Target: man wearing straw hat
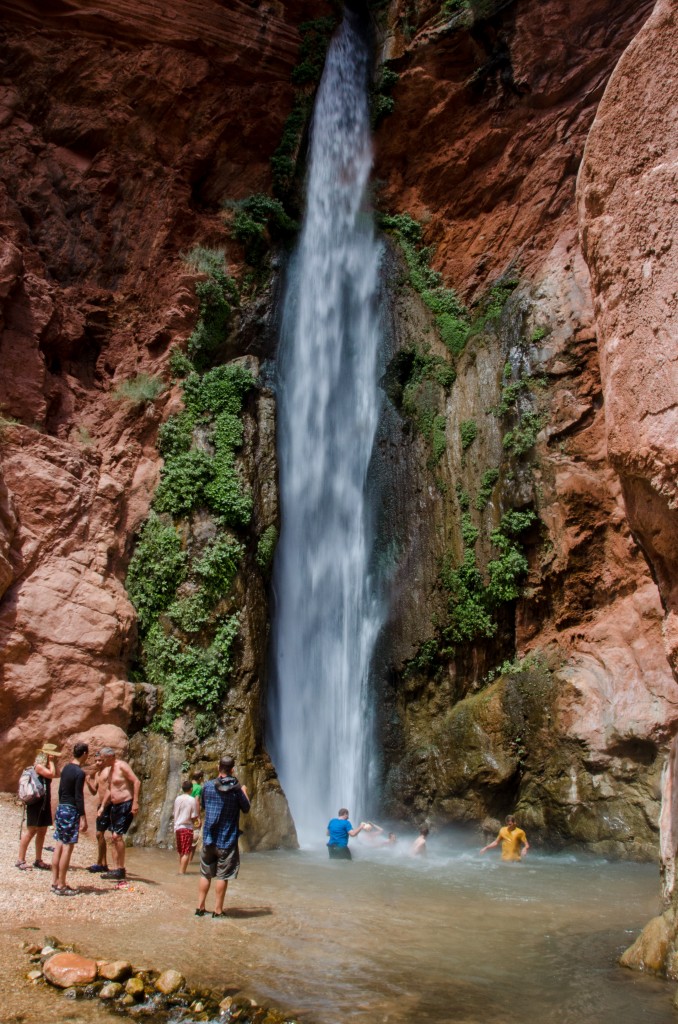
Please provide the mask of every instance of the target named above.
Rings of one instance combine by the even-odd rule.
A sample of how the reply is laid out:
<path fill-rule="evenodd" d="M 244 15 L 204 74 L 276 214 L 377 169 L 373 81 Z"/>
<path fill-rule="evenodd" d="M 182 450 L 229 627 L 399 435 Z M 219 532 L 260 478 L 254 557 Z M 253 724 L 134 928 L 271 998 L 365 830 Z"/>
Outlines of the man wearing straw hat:
<path fill-rule="evenodd" d="M 22 833 L 21 827 L 18 858 L 15 866 L 21 870 L 31 870 L 31 865 L 26 863 L 27 848 L 34 837 L 36 857 L 32 867 L 42 870 L 50 870 L 51 866 L 43 861 L 42 856 L 47 829 L 53 824 L 51 805 L 51 782 L 56 773 L 55 758 L 62 754 L 55 744 L 45 742 L 36 755 L 33 767 L 43 781 L 45 791 L 42 798 L 26 806 L 26 831 Z"/>

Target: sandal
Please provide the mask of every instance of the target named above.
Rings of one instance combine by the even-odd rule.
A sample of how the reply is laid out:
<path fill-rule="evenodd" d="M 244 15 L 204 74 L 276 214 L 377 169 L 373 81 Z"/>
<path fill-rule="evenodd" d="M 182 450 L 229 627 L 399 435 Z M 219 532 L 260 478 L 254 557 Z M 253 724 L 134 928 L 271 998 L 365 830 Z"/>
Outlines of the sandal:
<path fill-rule="evenodd" d="M 23 871 L 28 871 L 32 870 L 32 866 L 27 864 L 24 859 L 24 861 L 18 861 L 15 863 L 15 867 Z"/>
<path fill-rule="evenodd" d="M 40 870 L 47 870 L 51 871 L 51 865 L 46 863 L 42 859 L 34 861 L 33 867 Z"/>
<path fill-rule="evenodd" d="M 80 894 L 80 890 L 66 886 L 62 888 L 55 888 L 54 890 L 56 895 L 63 896 L 75 896 Z"/>

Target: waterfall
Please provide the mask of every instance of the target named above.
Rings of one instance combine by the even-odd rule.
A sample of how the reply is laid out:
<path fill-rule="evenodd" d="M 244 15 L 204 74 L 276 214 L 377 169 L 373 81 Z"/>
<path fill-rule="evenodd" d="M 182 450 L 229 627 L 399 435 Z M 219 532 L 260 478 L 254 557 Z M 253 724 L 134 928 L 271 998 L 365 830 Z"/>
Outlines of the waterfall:
<path fill-rule="evenodd" d="M 344 805 L 356 819 L 366 814 L 372 745 L 368 676 L 373 649 L 381 622 L 381 608 L 370 573 L 371 540 L 368 472 L 379 415 L 377 356 L 379 343 L 378 276 L 381 253 L 366 195 L 372 159 L 368 98 L 369 51 L 349 13 L 331 43 L 313 115 L 305 217 L 297 250 L 291 262 L 283 313 L 279 376 L 278 446 L 282 524 L 273 575 L 274 600 L 269 744 L 302 844 L 322 839 L 327 821 Z"/>

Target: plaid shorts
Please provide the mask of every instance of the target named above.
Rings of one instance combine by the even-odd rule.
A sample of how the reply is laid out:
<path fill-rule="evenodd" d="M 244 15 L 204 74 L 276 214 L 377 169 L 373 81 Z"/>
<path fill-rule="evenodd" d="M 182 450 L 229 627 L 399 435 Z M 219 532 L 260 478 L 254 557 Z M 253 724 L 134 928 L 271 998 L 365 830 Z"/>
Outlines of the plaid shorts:
<path fill-rule="evenodd" d="M 190 854 L 192 849 L 193 835 L 193 830 L 188 828 L 180 828 L 175 830 L 175 835 L 176 849 L 180 856 L 184 856 Z"/>
<path fill-rule="evenodd" d="M 79 836 L 80 819 L 80 815 L 76 807 L 68 804 L 59 804 L 57 808 L 55 816 L 54 839 L 58 842 L 68 845 L 77 844 Z"/>

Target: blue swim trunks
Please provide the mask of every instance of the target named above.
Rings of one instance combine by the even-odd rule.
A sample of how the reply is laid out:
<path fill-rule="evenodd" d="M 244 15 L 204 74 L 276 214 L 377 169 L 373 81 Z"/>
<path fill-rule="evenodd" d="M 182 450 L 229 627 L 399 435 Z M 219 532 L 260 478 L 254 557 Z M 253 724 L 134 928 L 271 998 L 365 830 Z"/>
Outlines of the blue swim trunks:
<path fill-rule="evenodd" d="M 58 842 L 68 845 L 77 844 L 79 836 L 80 814 L 75 806 L 68 804 L 59 804 L 57 808 L 55 816 L 54 839 Z"/>

